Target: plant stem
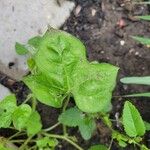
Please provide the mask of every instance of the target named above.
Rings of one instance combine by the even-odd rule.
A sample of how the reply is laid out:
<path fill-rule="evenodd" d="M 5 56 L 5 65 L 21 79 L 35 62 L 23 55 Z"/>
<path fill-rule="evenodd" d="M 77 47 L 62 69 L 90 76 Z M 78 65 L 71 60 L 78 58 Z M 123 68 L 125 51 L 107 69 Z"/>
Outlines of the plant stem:
<path fill-rule="evenodd" d="M 108 150 L 111 150 L 112 145 L 113 141 L 113 139 L 112 137 Z"/>
<path fill-rule="evenodd" d="M 57 135 L 53 134 L 43 133 L 44 135 L 52 138 L 61 139 L 66 141 L 75 147 L 79 150 L 85 150 L 82 148 L 77 144 L 65 136 L 63 135 Z"/>
<path fill-rule="evenodd" d="M 35 150 L 37 147 L 37 145 L 35 145 L 31 147 L 27 150 Z"/>
<path fill-rule="evenodd" d="M 21 139 L 23 140 L 19 139 L 17 140 L 11 140 L 12 143 L 18 143 L 26 141 L 24 140 L 26 139 Z"/>
<path fill-rule="evenodd" d="M 22 104 L 24 104 L 28 102 L 32 97 L 32 94 L 29 94 L 25 100 Z"/>
<path fill-rule="evenodd" d="M 32 100 L 32 109 L 35 110 L 36 110 L 36 108 L 37 102 L 35 97 L 33 97 Z"/>
<path fill-rule="evenodd" d="M 23 143 L 19 149 L 20 150 L 24 150 L 25 147 L 32 138 L 32 136 L 28 137 L 26 141 Z"/>
<path fill-rule="evenodd" d="M 62 112 L 65 112 L 66 109 L 70 99 L 70 94 L 69 94 L 64 104 Z M 63 126 L 63 132 L 64 136 L 67 136 L 67 128 L 64 124 Z"/>
<path fill-rule="evenodd" d="M 69 94 L 64 104 L 63 108 L 63 112 L 65 112 L 66 109 L 70 99 L 70 94 Z"/>
<path fill-rule="evenodd" d="M 46 132 L 50 131 L 54 129 L 61 124 L 59 122 L 50 127 L 46 129 L 43 130 Z"/>
<path fill-rule="evenodd" d="M 21 132 L 20 131 L 16 133 L 9 137 L 8 140 L 10 140 L 19 135 Z"/>

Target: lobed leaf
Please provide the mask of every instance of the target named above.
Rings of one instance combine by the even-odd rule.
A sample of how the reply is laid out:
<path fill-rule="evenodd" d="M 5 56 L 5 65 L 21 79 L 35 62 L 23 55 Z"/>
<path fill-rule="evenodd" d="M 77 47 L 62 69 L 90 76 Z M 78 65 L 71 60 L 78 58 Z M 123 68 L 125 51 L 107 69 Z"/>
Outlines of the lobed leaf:
<path fill-rule="evenodd" d="M 16 103 L 16 99 L 15 95 L 9 95 L 0 102 L 0 121 L 1 119 L 0 124 L 0 128 L 8 128 L 10 125 L 12 121 L 12 115 L 14 111 L 15 111 L 17 107 Z"/>
<path fill-rule="evenodd" d="M 109 111 L 111 108 L 111 102 L 112 92 L 115 86 L 116 79 L 118 68 L 108 64 L 104 63 L 100 64 L 96 62 L 88 63 L 86 57 L 85 48 L 83 44 L 78 39 L 67 33 L 59 30 L 50 29 L 40 40 L 38 47 L 38 51 L 36 53 L 32 58 L 30 65 L 31 71 L 34 66 L 36 68 L 36 72 L 33 73 L 33 75 L 30 75 L 23 80 L 31 90 L 39 101 L 47 105 L 58 108 L 62 106 L 63 98 L 66 93 L 71 93 L 75 100 L 76 104 L 82 111 L 91 113 L 100 112 L 100 111 L 105 112 Z"/>
<path fill-rule="evenodd" d="M 134 105 L 128 101 L 126 101 L 124 106 L 123 113 L 123 117 L 122 115 L 123 120 L 123 124 L 126 134 L 131 137 L 141 136 L 144 135 L 145 131 L 145 126 L 141 116 L 140 115 L 140 114 L 137 109 L 136 109 Z"/>

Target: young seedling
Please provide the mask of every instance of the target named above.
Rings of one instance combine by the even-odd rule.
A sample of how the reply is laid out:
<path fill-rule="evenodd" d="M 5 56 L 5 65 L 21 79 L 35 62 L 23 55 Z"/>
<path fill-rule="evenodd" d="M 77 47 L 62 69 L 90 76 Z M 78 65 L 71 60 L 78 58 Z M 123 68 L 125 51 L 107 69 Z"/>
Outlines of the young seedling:
<path fill-rule="evenodd" d="M 104 123 L 112 132 L 112 139 L 109 146 L 99 145 L 92 146 L 88 150 L 106 149 L 110 150 L 114 140 L 118 141 L 119 145 L 123 147 L 127 146 L 127 144 L 135 144 L 144 149 L 147 150 L 146 146 L 140 145 L 142 142 L 142 137 L 145 132 L 145 125 L 138 111 L 130 102 L 126 102 L 124 107 L 122 119 L 120 121 L 124 127 L 125 133 L 121 133 L 113 129 L 112 123 L 108 113 L 111 109 L 111 103 L 112 93 L 116 83 L 116 77 L 118 72 L 118 68 L 112 65 L 106 63 L 90 62 L 87 60 L 85 47 L 80 40 L 65 32 L 53 29 L 49 29 L 49 31 L 41 37 L 36 37 L 29 40 L 27 45 L 23 45 L 18 43 L 16 45 L 16 51 L 20 54 L 24 54 L 28 56 L 28 64 L 31 74 L 24 77 L 23 82 L 30 88 L 31 92 L 25 101 L 21 105 L 17 106 L 15 96 L 11 95 L 5 98 L 0 104 L 0 119 L 4 121 L 0 121 L 0 127 L 14 129 L 16 133 L 10 137 L 0 139 L 1 143 L 0 148 L 4 150 L 14 149 L 25 150 L 43 150 L 47 149 L 54 150 L 59 144 L 59 140 L 63 140 L 69 143 L 77 149 L 82 150 L 86 149 L 78 145 L 78 141 L 73 135 L 69 135 L 67 128 L 70 127 L 78 127 L 82 137 L 86 140 L 88 140 L 92 137 L 93 133 L 96 128 L 96 120 L 101 119 Z M 59 115 L 58 122 L 52 126 L 43 130 L 40 115 L 36 109 L 37 100 L 46 105 L 56 108 L 61 108 L 63 112 Z M 61 125 L 64 127 L 61 135 L 52 133 L 52 130 Z M 69 106 L 70 101 L 74 101 L 74 106 L 70 107 Z M 27 103 L 31 101 L 31 106 Z"/>

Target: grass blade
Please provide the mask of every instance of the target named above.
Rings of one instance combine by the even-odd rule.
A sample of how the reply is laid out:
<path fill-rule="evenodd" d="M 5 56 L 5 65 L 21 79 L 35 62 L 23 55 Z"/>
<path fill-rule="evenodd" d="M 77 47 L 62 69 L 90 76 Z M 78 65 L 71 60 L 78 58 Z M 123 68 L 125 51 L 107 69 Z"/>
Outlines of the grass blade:
<path fill-rule="evenodd" d="M 123 78 L 120 80 L 122 83 L 129 84 L 139 84 L 146 85 L 150 85 L 150 76 L 147 76 L 143 77 L 129 77 Z"/>

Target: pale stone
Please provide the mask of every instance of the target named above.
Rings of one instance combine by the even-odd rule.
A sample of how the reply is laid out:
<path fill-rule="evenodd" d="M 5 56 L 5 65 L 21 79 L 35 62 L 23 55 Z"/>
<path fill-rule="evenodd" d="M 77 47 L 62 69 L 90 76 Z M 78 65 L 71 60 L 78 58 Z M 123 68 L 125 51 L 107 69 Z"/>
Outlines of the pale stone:
<path fill-rule="evenodd" d="M 12 93 L 8 90 L 9 89 L 0 84 L 0 101 L 1 101 L 7 96 L 11 94 Z"/>
<path fill-rule="evenodd" d="M 60 7 L 56 2 L 56 0 L 1 0 L 0 3 L 0 71 L 15 79 L 19 80 L 26 72 L 27 71 L 26 60 L 25 56 L 18 56 L 15 51 L 15 42 L 26 43 L 28 39 L 39 34 L 43 34 L 46 30 L 48 25 L 49 25 L 55 28 L 59 28 L 65 21 L 69 16 L 71 11 L 74 7 L 74 3 L 66 0 L 62 1 Z M 8 67 L 10 63 L 14 62 L 14 66 L 11 67 L 11 69 Z"/>

